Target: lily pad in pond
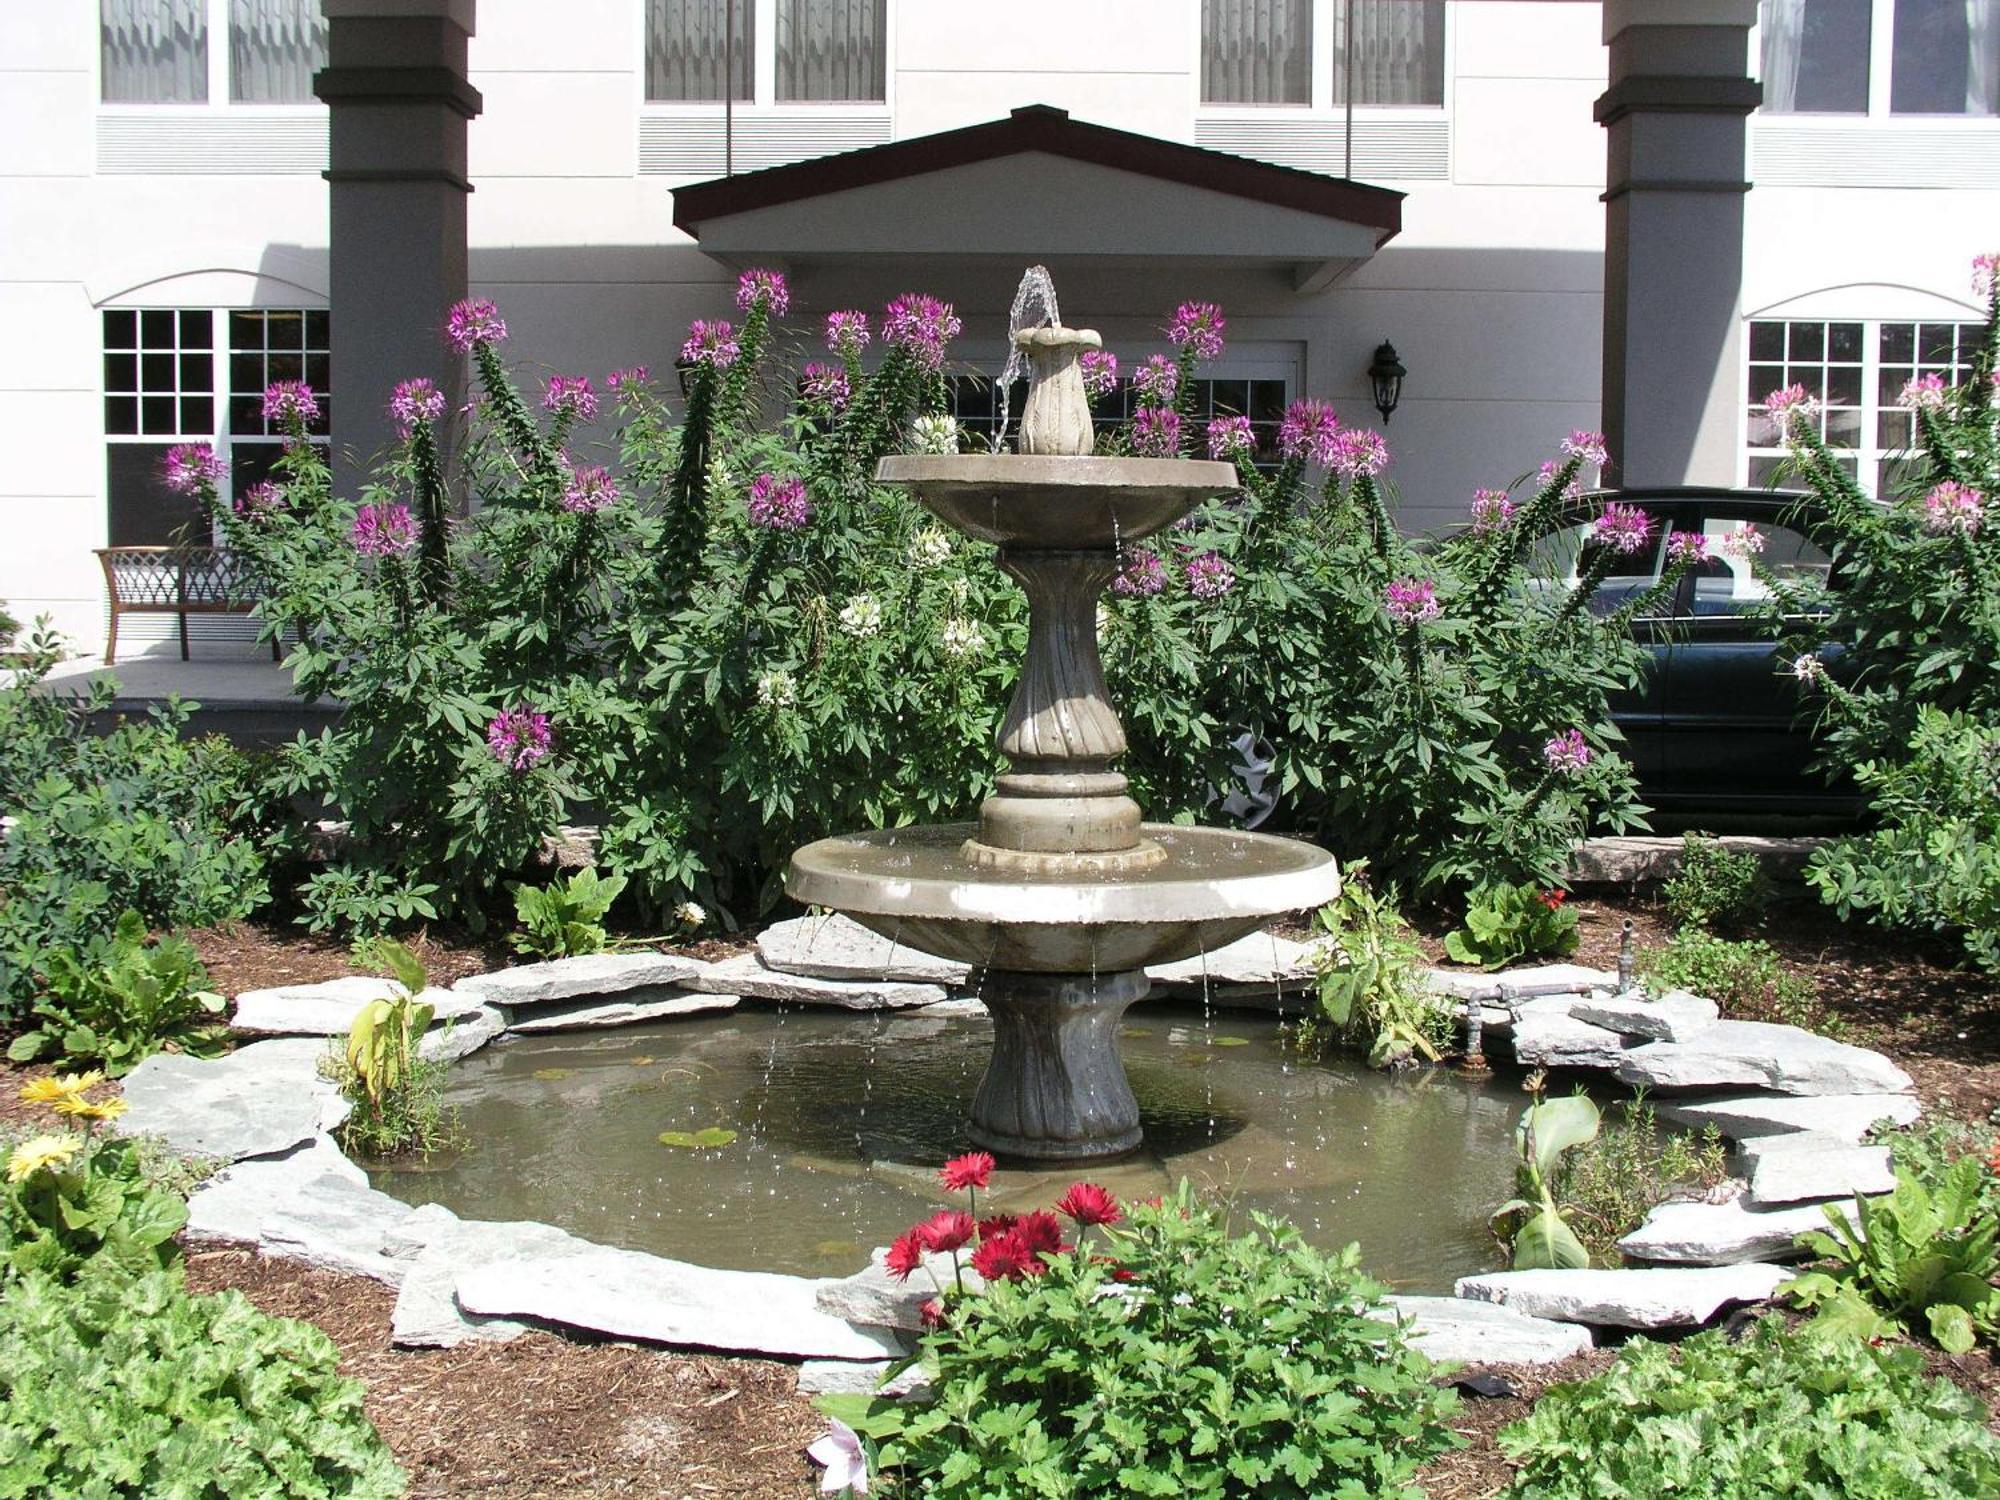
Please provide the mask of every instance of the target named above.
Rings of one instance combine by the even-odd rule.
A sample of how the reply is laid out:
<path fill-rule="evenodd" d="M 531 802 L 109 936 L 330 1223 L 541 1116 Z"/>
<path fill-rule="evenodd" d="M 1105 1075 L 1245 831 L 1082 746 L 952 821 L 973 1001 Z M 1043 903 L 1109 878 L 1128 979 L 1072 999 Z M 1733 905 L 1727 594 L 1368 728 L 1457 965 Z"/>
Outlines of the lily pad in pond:
<path fill-rule="evenodd" d="M 559 1081 L 573 1075 L 576 1070 L 568 1067 L 549 1067 L 534 1070 L 532 1077 L 540 1081 Z"/>
<path fill-rule="evenodd" d="M 1247 1038 L 1234 1036 L 1223 1036 L 1212 1039 L 1212 1045 L 1218 1047 L 1240 1047 L 1249 1045 L 1251 1041 Z"/>
<path fill-rule="evenodd" d="M 732 1143 L 737 1137 L 737 1131 L 720 1127 L 706 1127 L 697 1131 L 667 1131 L 660 1133 L 657 1139 L 664 1146 L 688 1149 L 717 1149 Z"/>

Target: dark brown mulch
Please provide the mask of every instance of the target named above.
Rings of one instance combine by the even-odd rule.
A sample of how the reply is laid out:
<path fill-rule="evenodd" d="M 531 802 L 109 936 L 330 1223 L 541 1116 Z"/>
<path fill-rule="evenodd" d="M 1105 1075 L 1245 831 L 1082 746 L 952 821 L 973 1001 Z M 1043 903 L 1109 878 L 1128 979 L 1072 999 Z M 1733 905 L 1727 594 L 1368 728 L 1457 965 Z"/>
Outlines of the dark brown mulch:
<path fill-rule="evenodd" d="M 1479 1500 L 1497 1494 L 1511 1481 L 1514 1468 L 1495 1445 L 1495 1435 L 1502 1428 L 1526 1416 L 1543 1391 L 1552 1385 L 1585 1380 L 1599 1373 L 1615 1362 L 1616 1350 L 1599 1349 L 1550 1366 L 1485 1366 L 1483 1373 L 1504 1377 L 1520 1394 L 1507 1397 L 1464 1396 L 1451 1425 L 1467 1444 L 1437 1459 L 1420 1471 L 1418 1480 L 1429 1500 Z"/>
<path fill-rule="evenodd" d="M 815 1493 L 815 1470 L 802 1451 L 827 1425 L 796 1392 L 796 1369 L 771 1361 L 679 1355 L 621 1344 L 585 1344 L 535 1332 L 505 1344 L 467 1344 L 451 1350 L 397 1350 L 388 1343 L 394 1292 L 370 1279 L 264 1260 L 246 1251 L 216 1250 L 189 1254 L 189 1283 L 197 1291 L 239 1290 L 266 1313 L 305 1319 L 325 1330 L 342 1350 L 341 1371 L 366 1385 L 368 1414 L 410 1476 L 412 1500 L 452 1497 L 646 1496 L 650 1500 L 803 1500 Z"/>

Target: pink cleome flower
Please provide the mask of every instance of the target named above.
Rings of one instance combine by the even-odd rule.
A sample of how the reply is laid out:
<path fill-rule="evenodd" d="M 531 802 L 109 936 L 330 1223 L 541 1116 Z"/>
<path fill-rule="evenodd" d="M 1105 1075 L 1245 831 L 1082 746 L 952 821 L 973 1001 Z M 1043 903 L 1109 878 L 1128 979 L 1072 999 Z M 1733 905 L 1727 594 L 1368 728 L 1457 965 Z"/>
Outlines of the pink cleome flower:
<path fill-rule="evenodd" d="M 1114 353 L 1100 349 L 1091 349 L 1080 355 L 1078 364 L 1087 395 L 1100 397 L 1114 391 L 1118 383 L 1119 363 Z"/>
<path fill-rule="evenodd" d="M 594 514 L 615 503 L 620 497 L 618 487 L 605 466 L 581 465 L 574 469 L 561 500 L 564 509 L 577 514 Z"/>
<path fill-rule="evenodd" d="M 1337 416 L 1332 406 L 1325 401 L 1309 398 L 1293 402 L 1287 409 L 1279 430 L 1278 443 L 1280 452 L 1286 459 L 1308 459 L 1325 467 L 1330 467 L 1334 441 L 1339 431 Z"/>
<path fill-rule="evenodd" d="M 445 412 L 445 398 L 432 381 L 423 377 L 416 377 L 399 382 L 394 389 L 388 405 L 389 414 L 398 422 L 404 436 L 408 437 L 418 422 L 437 421 Z"/>
<path fill-rule="evenodd" d="M 1229 592 L 1235 581 L 1234 571 L 1228 562 L 1217 553 L 1209 551 L 1190 559 L 1186 565 L 1188 590 L 1196 599 L 1215 600 Z"/>
<path fill-rule="evenodd" d="M 1222 460 L 1240 456 L 1247 458 L 1255 452 L 1255 438 L 1250 417 L 1241 415 L 1216 417 L 1209 422 L 1206 432 L 1207 451 L 1211 459 Z"/>
<path fill-rule="evenodd" d="M 871 341 L 869 317 L 867 313 L 857 310 L 839 310 L 827 314 L 825 329 L 825 344 L 828 349 L 844 357 L 854 356 Z"/>
<path fill-rule="evenodd" d="M 162 474 L 163 481 L 169 489 L 181 494 L 194 494 L 219 483 L 225 472 L 225 466 L 208 443 L 179 444 L 170 448 L 163 463 Z"/>
<path fill-rule="evenodd" d="M 469 353 L 476 344 L 501 342 L 507 337 L 507 327 L 492 300 L 468 298 L 454 305 L 446 315 L 446 333 L 448 341 L 459 353 Z"/>
<path fill-rule="evenodd" d="M 1434 585 L 1430 580 L 1411 577 L 1392 581 L 1384 591 L 1384 607 L 1391 620 L 1400 625 L 1411 626 L 1436 619 L 1442 611 L 1436 598 Z"/>
<path fill-rule="evenodd" d="M 1809 395 L 1803 384 L 1795 384 L 1772 391 L 1765 399 L 1763 408 L 1766 416 L 1788 437 L 1802 424 L 1809 423 L 1819 413 L 1821 406 L 1817 399 Z"/>
<path fill-rule="evenodd" d="M 1975 256 L 1972 263 L 1972 285 L 1975 293 L 1990 297 L 1996 292 L 1996 281 L 2000 281 L 2000 253 L 1989 252 Z"/>
<path fill-rule="evenodd" d="M 1474 530 L 1483 533 L 1500 530 L 1510 524 L 1518 508 L 1505 490 L 1483 488 L 1475 490 L 1470 509 Z"/>
<path fill-rule="evenodd" d="M 233 509 L 238 516 L 251 520 L 282 508 L 284 498 L 283 492 L 276 483 L 266 480 L 251 486 L 233 500 Z"/>
<path fill-rule="evenodd" d="M 1549 460 L 1540 465 L 1537 473 L 1536 484 L 1537 489 L 1545 488 L 1557 478 L 1564 466 L 1553 460 Z M 1562 491 L 1563 499 L 1576 499 L 1585 493 L 1585 486 L 1580 472 L 1571 478 Z"/>
<path fill-rule="evenodd" d="M 587 423 L 595 418 L 598 408 L 598 399 L 587 376 L 553 376 L 548 380 L 542 404 L 545 410 L 572 420 Z"/>
<path fill-rule="evenodd" d="M 1645 549 L 1651 534 L 1652 520 L 1643 509 L 1614 501 L 1606 505 L 1603 512 L 1592 524 L 1590 531 L 1591 538 L 1616 553 L 1629 555 Z"/>
<path fill-rule="evenodd" d="M 841 368 L 816 362 L 805 365 L 801 380 L 801 393 L 806 399 L 817 403 L 836 413 L 845 409 L 851 397 L 850 383 L 846 372 Z"/>
<path fill-rule="evenodd" d="M 1384 439 L 1379 433 L 1365 429 L 1341 429 L 1335 435 L 1330 447 L 1328 467 L 1350 479 L 1378 474 L 1389 463 L 1389 452 Z"/>
<path fill-rule="evenodd" d="M 1922 499 L 1922 525 L 1926 531 L 1940 535 L 1958 534 L 1969 537 L 1978 533 L 1982 523 L 1985 497 L 1978 489 L 1953 481 L 1946 481 L 1934 487 Z"/>
<path fill-rule="evenodd" d="M 754 525 L 770 530 L 793 531 L 803 528 L 809 521 L 812 509 L 803 481 L 794 477 L 780 477 L 767 472 L 759 474 L 753 481 L 747 503 L 749 518 Z"/>
<path fill-rule="evenodd" d="M 1136 411 L 1131 419 L 1130 436 L 1133 451 L 1140 456 L 1171 457 L 1178 452 L 1181 433 L 1181 419 L 1178 413 L 1165 407 L 1145 406 Z"/>
<path fill-rule="evenodd" d="M 1566 457 L 1576 457 L 1582 459 L 1585 465 L 1601 469 L 1609 463 L 1609 457 L 1604 434 L 1582 430 L 1575 430 L 1562 442 L 1562 451 Z"/>
<path fill-rule="evenodd" d="M 613 371 L 605 377 L 607 389 L 618 391 L 644 387 L 650 378 L 649 366 L 639 365 Z"/>
<path fill-rule="evenodd" d="M 266 387 L 262 399 L 262 416 L 266 422 L 288 427 L 292 422 L 309 423 L 319 418 L 321 410 L 314 392 L 304 381 L 274 381 Z"/>
<path fill-rule="evenodd" d="M 1171 405 L 1175 398 L 1178 390 L 1179 371 L 1174 362 L 1162 355 L 1152 355 L 1133 375 L 1132 382 L 1136 390 L 1153 404 Z"/>
<path fill-rule="evenodd" d="M 1586 769 L 1593 759 L 1593 753 L 1580 729 L 1571 729 L 1558 734 L 1546 742 L 1543 748 L 1543 759 L 1549 770 L 1556 775 L 1574 775 Z"/>
<path fill-rule="evenodd" d="M 907 349 L 918 362 L 927 369 L 936 370 L 943 366 L 945 345 L 962 331 L 962 321 L 955 315 L 952 305 L 926 294 L 906 293 L 892 300 L 884 311 L 883 336 L 886 343 Z"/>
<path fill-rule="evenodd" d="M 384 502 L 361 505 L 358 509 L 349 536 L 357 554 L 376 557 L 400 557 L 412 551 L 417 543 L 417 527 L 409 507 L 401 503 Z"/>
<path fill-rule="evenodd" d="M 1159 594 L 1167 583 L 1166 564 L 1158 555 L 1148 549 L 1139 548 L 1128 551 L 1126 560 L 1113 581 L 1112 592 L 1125 597 L 1146 597 Z"/>
<path fill-rule="evenodd" d="M 690 324 L 689 334 L 682 347 L 680 360 L 691 365 L 709 365 L 717 369 L 726 369 L 735 363 L 741 352 L 732 324 L 726 320 L 697 320 Z"/>
<path fill-rule="evenodd" d="M 1914 409 L 1936 411 L 1943 408 L 1947 399 L 1947 388 L 1942 374 L 1934 372 L 1916 376 L 1903 385 L 1897 399 L 1897 405 Z"/>
<path fill-rule="evenodd" d="M 1705 534 L 1685 531 L 1671 531 L 1667 538 L 1666 551 L 1669 562 L 1676 563 L 1698 564 L 1707 560 L 1711 555 L 1709 539 Z"/>
<path fill-rule="evenodd" d="M 1166 331 L 1169 339 L 1175 346 L 1190 348 L 1200 360 L 1213 360 L 1219 357 L 1224 347 L 1223 336 L 1227 323 L 1219 306 L 1211 302 L 1187 301 L 1178 306 Z"/>
<path fill-rule="evenodd" d="M 734 303 L 739 311 L 749 313 L 761 304 L 772 317 L 782 317 L 789 309 L 789 290 L 784 276 L 777 271 L 765 268 L 751 268 L 739 275 Z"/>
<path fill-rule="evenodd" d="M 486 733 L 487 742 L 492 752 L 505 768 L 514 773 L 523 772 L 547 756 L 552 748 L 552 734 L 549 716 L 530 705 L 524 704 L 500 710 L 489 723 Z"/>

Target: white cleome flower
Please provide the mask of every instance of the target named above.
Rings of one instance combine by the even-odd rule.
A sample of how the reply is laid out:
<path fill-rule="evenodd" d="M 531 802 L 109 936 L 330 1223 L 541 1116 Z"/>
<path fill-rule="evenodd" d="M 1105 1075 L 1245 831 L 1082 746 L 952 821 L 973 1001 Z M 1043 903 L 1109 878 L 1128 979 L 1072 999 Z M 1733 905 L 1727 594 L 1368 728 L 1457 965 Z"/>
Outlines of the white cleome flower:
<path fill-rule="evenodd" d="M 913 453 L 941 456 L 956 454 L 959 450 L 959 426 L 954 418 L 943 415 L 929 415 L 917 417 L 910 427 L 909 446 Z"/>
<path fill-rule="evenodd" d="M 1097 635 L 1101 640 L 1111 627 L 1114 617 L 1109 607 L 1100 602 L 1096 605 L 1095 623 Z"/>
<path fill-rule="evenodd" d="M 1826 676 L 1826 666 L 1815 653 L 1807 653 L 1799 656 L 1794 660 L 1789 669 L 1790 674 L 1803 683 L 1816 683 Z"/>
<path fill-rule="evenodd" d="M 796 691 L 794 681 L 790 674 L 782 670 L 771 670 L 760 675 L 756 684 L 756 701 L 762 707 L 791 707 L 796 701 Z"/>
<path fill-rule="evenodd" d="M 675 917 L 681 925 L 691 928 L 698 928 L 706 923 L 708 915 L 703 907 L 698 903 L 691 900 L 682 903 L 675 909 Z"/>
<path fill-rule="evenodd" d="M 718 457 L 710 461 L 706 474 L 707 486 L 711 493 L 719 495 L 728 493 L 734 489 L 736 484 L 736 476 L 729 466 Z"/>
<path fill-rule="evenodd" d="M 943 563 L 951 556 L 952 542 L 948 534 L 936 527 L 928 527 L 915 534 L 909 549 L 909 559 L 912 565 L 921 570 L 927 570 Z"/>
<path fill-rule="evenodd" d="M 947 655 L 960 659 L 974 659 L 984 651 L 985 639 L 977 623 L 958 616 L 946 620 L 941 633 L 941 644 Z"/>
<path fill-rule="evenodd" d="M 1719 545 L 1721 552 L 1728 557 L 1746 559 L 1761 554 L 1765 549 L 1767 537 L 1750 523 L 1741 523 L 1721 538 Z"/>
<path fill-rule="evenodd" d="M 858 639 L 869 639 L 880 631 L 883 621 L 883 612 L 880 604 L 872 595 L 862 594 L 853 597 L 838 615 L 839 626 L 849 635 Z"/>

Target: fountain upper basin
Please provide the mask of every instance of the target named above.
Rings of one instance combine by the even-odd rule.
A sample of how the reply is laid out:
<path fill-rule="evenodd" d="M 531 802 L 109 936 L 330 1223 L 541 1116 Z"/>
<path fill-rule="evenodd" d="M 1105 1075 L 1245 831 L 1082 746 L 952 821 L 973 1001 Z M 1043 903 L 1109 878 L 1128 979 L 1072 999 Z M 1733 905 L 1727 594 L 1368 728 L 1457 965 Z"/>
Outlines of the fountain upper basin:
<path fill-rule="evenodd" d="M 1048 550 L 1105 550 L 1144 538 L 1170 526 L 1202 501 L 1236 491 L 1241 486 L 1234 464 L 1199 460 L 996 454 L 890 457 L 879 462 L 877 480 L 906 487 L 928 509 L 964 534 L 1003 545 Z"/>
<path fill-rule="evenodd" d="M 962 856 L 960 847 L 978 831 L 972 823 L 843 834 L 814 843 L 794 854 L 786 880 L 788 894 L 803 903 L 837 909 L 896 943 L 979 967 L 1022 972 L 1114 973 L 1197 956 L 1245 936 L 1278 915 L 1318 906 L 1338 895 L 1341 880 L 1332 855 L 1303 841 L 1235 830 L 1148 824 L 1142 832 L 1166 851 L 1166 860 L 1149 868 L 1111 876 L 1048 875 L 980 869 Z"/>

